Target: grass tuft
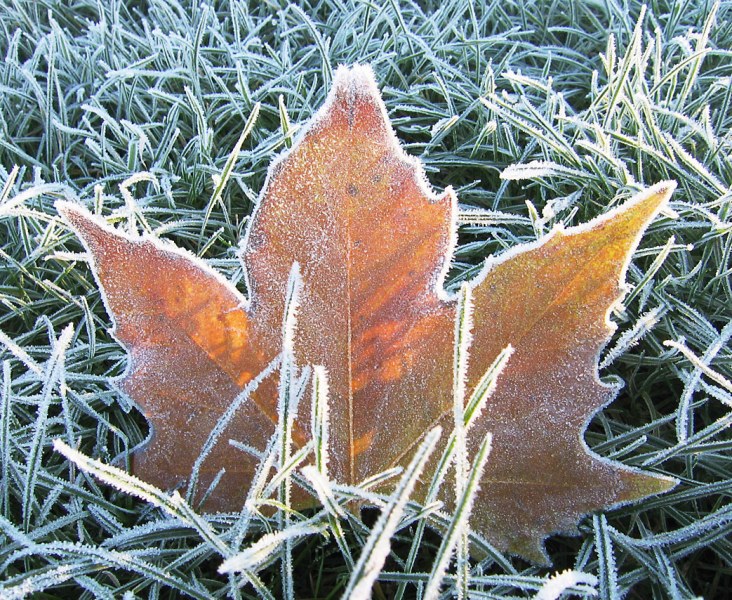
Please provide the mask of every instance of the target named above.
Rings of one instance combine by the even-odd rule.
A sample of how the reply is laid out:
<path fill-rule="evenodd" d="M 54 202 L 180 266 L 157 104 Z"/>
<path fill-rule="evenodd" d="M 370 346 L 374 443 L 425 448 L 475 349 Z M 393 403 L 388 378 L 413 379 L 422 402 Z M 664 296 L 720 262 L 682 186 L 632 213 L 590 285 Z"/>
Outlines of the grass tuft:
<path fill-rule="evenodd" d="M 473 598 L 557 598 L 566 591 L 580 598 L 721 598 L 732 585 L 732 529 L 729 426 L 732 421 L 731 282 L 732 228 L 732 6 L 727 2 L 653 0 L 649 2 L 442 2 L 329 0 L 297 3 L 182 0 L 1 2 L 0 6 L 0 595 L 10 598 L 276 597 L 333 598 L 355 589 L 368 589 L 376 598 L 463 594 Z M 593 420 L 585 439 L 596 452 L 632 465 L 665 471 L 682 482 L 673 492 L 582 520 L 579 537 L 551 537 L 547 550 L 560 574 L 501 555 L 471 534 L 472 558 L 465 556 L 463 517 L 373 492 L 376 483 L 390 477 L 407 490 L 418 470 L 385 473 L 355 488 L 329 480 L 327 468 L 328 375 L 318 368 L 300 370 L 286 354 L 270 369 L 282 372 L 281 411 L 295 411 L 311 379 L 315 467 L 300 471 L 301 456 L 289 452 L 287 418 L 277 439 L 260 455 L 261 466 L 241 515 L 200 515 L 188 501 L 129 478 L 130 451 L 148 437 L 148 424 L 109 381 L 123 372 L 127 358 L 109 334 L 110 323 L 79 244 L 58 218 L 53 205 L 59 199 L 81 202 L 112 221 L 140 227 L 189 249 L 244 288 L 237 249 L 272 157 L 289 146 L 296 131 L 322 102 L 337 64 L 372 63 L 398 134 L 410 153 L 420 157 L 435 188 L 455 187 L 460 200 L 460 242 L 448 285 L 456 290 L 480 269 L 485 257 L 539 237 L 555 225 L 583 223 L 657 181 L 675 179 L 679 185 L 668 211 L 652 224 L 627 273 L 629 293 L 611 316 L 619 328 L 602 358 L 602 375 L 626 382 L 620 397 Z M 299 513 L 288 508 L 292 485 L 307 489 L 325 508 Z M 355 497 L 385 509 L 381 520 L 343 509 Z M 487 379 L 483 396 L 469 399 L 462 419 L 478 413 L 492 383 Z M 461 476 L 465 514 L 469 513 L 472 479 Z M 432 527 L 453 532 L 444 549 Z M 462 437 L 458 417 L 453 448 Z M 457 464 L 469 465 L 458 446 Z M 494 375 L 511 355 L 506 350 Z M 457 545 L 457 563 L 447 560 Z M 379 548 L 372 560 L 363 551 Z"/>

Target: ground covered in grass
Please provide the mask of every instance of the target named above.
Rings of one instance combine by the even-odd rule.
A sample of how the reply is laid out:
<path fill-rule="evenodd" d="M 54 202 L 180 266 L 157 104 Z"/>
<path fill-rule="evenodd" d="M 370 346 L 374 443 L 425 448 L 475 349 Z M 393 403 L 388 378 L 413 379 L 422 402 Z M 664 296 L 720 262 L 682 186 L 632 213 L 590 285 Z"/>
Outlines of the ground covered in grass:
<path fill-rule="evenodd" d="M 353 566 L 366 545 L 375 514 L 348 515 L 339 526 L 328 513 L 304 515 L 300 531 L 255 548 L 261 551 L 241 575 L 220 575 L 225 549 L 243 550 L 283 524 L 283 517 L 202 517 L 152 491 L 136 488 L 137 498 L 100 482 L 53 449 L 54 438 L 104 463 L 129 464 L 129 451 L 149 434 L 146 422 L 109 381 L 123 372 L 127 358 L 108 333 L 110 322 L 78 243 L 57 217 L 53 204 L 59 197 L 83 202 L 118 223 L 132 221 L 204 258 L 244 288 L 236 251 L 270 162 L 323 101 L 337 64 L 372 63 L 400 140 L 425 163 L 433 187 L 454 186 L 464 207 L 484 211 L 463 225 L 450 284 L 475 275 L 484 257 L 540 236 L 556 223 L 575 224 L 602 213 L 644 187 L 669 178 L 679 182 L 669 211 L 652 224 L 628 272 L 629 294 L 611 315 L 619 330 L 601 360 L 603 377 L 620 377 L 626 384 L 617 401 L 595 418 L 585 438 L 599 454 L 679 478 L 680 486 L 664 496 L 583 519 L 580 537 L 550 537 L 551 570 L 485 550 L 470 563 L 469 594 L 477 598 L 532 597 L 556 569 L 572 569 L 573 594 L 609 598 L 721 598 L 731 586 L 730 442 L 732 299 L 730 280 L 732 181 L 732 5 L 725 2 L 560 2 L 371 2 L 359 0 L 308 2 L 229 2 L 11 0 L 0 4 L 0 393 L 0 596 L 62 598 L 280 597 L 290 592 L 301 598 L 339 597 L 359 576 Z M 420 597 L 441 539 L 430 529 L 413 544 L 423 516 L 408 507 L 373 596 Z M 221 195 L 216 184 L 257 102 L 262 107 Z M 136 484 L 115 471 L 109 477 L 128 490 Z M 442 590 L 456 582 L 452 568 Z"/>

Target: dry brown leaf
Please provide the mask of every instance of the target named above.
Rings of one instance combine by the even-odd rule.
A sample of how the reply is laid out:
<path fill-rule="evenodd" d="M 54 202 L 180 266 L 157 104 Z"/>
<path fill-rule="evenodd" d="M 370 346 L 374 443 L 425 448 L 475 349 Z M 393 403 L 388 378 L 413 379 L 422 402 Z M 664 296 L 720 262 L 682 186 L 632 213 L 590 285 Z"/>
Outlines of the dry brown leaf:
<path fill-rule="evenodd" d="M 145 234 L 139 237 L 120 232 L 77 205 L 62 203 L 58 208 L 89 250 L 93 267 L 115 325 L 115 335 L 130 353 L 130 367 L 120 386 L 147 415 L 155 432 L 148 447 L 135 455 L 134 470 L 142 478 L 166 489 L 184 483 L 211 429 L 240 391 L 280 353 L 285 288 L 293 263 L 300 263 L 303 281 L 295 347 L 298 363 L 324 365 L 328 371 L 331 410 L 330 471 L 335 480 L 352 484 L 409 459 L 411 451 L 436 423 L 451 429 L 456 300 L 442 289 L 456 238 L 456 198 L 451 189 L 435 196 L 418 161 L 401 150 L 369 67 L 339 68 L 330 95 L 291 151 L 275 161 L 248 230 L 243 256 L 249 289 L 249 299 L 193 255 Z M 616 391 L 598 381 L 597 356 L 613 330 L 608 313 L 621 294 L 620 283 L 640 235 L 672 193 L 674 182 L 664 182 L 646 191 L 606 215 L 575 229 L 556 229 L 535 244 L 521 246 L 491 261 L 471 285 L 474 299 L 474 324 L 467 387 L 469 393 L 502 349 L 509 344 L 516 348 L 468 442 L 473 446 L 490 430 L 494 444 L 470 524 L 497 547 L 539 561 L 545 560 L 542 539 L 554 531 L 573 531 L 581 514 L 667 490 L 674 481 L 633 470 L 590 453 L 581 437 L 591 416 L 611 400 Z M 207 506 L 211 510 L 239 510 L 256 463 L 225 442 L 230 437 L 262 449 L 276 427 L 276 378 L 269 377 L 243 406 L 203 465 L 201 480 L 205 487 L 223 466 L 227 472 Z M 302 446 L 309 434 L 309 415 L 302 409 L 295 432 L 295 443 Z"/>

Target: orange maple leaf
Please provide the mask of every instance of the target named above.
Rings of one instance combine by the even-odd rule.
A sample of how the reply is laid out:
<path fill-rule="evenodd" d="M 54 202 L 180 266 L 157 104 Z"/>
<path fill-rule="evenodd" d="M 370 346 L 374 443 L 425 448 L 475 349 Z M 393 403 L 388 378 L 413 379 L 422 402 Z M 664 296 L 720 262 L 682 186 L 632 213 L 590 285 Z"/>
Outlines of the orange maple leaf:
<path fill-rule="evenodd" d="M 330 386 L 330 471 L 334 479 L 352 484 L 408 460 L 412 450 L 433 426 L 452 424 L 456 298 L 443 290 L 456 236 L 456 198 L 451 189 L 435 196 L 418 161 L 401 150 L 369 67 L 339 68 L 329 97 L 291 150 L 274 162 L 247 233 L 243 254 L 249 299 L 196 257 L 149 235 L 136 236 L 120 232 L 76 204 L 59 203 L 60 212 L 83 240 L 115 326 L 115 336 L 130 352 L 130 365 L 120 387 L 142 408 L 154 431 L 149 445 L 134 456 L 134 470 L 141 478 L 167 489 L 185 482 L 212 428 L 241 390 L 279 354 L 286 285 L 293 262 L 302 266 L 302 287 L 295 348 L 299 363 L 325 365 Z M 515 350 L 467 443 L 474 448 L 489 430 L 493 435 L 493 448 L 474 507 L 471 524 L 495 546 L 543 562 L 543 540 L 550 532 L 572 532 L 582 514 L 670 489 L 673 480 L 640 472 L 596 456 L 581 438 L 590 418 L 617 393 L 598 379 L 597 356 L 613 330 L 607 314 L 621 294 L 620 283 L 640 235 L 676 187 L 670 181 L 653 187 L 606 215 L 577 228 L 556 228 L 537 243 L 520 246 L 490 261 L 471 284 L 474 322 L 466 389 L 469 394 L 502 350 L 511 343 Z M 201 483 L 208 484 L 222 467 L 227 471 L 207 505 L 210 510 L 239 510 L 257 462 L 223 442 L 212 448 L 201 469 Z M 226 434 L 263 449 L 274 430 L 277 418 L 277 384 L 270 376 L 240 406 Z M 308 438 L 309 411 L 302 410 L 293 436 L 300 447 Z"/>

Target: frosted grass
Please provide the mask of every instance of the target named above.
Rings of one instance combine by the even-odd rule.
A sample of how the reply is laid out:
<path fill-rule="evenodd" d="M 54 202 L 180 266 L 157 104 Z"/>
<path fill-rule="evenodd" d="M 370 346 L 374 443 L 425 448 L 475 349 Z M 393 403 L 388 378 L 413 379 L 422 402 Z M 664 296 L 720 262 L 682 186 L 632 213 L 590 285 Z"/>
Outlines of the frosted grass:
<path fill-rule="evenodd" d="M 415 453 L 394 491 L 389 498 L 362 549 L 359 559 L 354 567 L 343 595 L 343 599 L 363 600 L 371 597 L 371 589 L 379 574 L 390 551 L 391 540 L 400 522 L 411 493 L 442 433 L 441 428 L 437 427 L 427 433 Z"/>
<path fill-rule="evenodd" d="M 670 494 L 583 520 L 578 538 L 553 537 L 550 548 L 556 569 L 571 571 L 568 577 L 501 555 L 470 533 L 469 594 L 474 598 L 546 597 L 565 586 L 576 597 L 641 595 L 651 597 L 712 597 L 732 585 L 724 571 L 732 560 L 729 503 L 730 347 L 730 236 L 732 124 L 732 14 L 728 4 L 656 2 L 643 11 L 639 3 L 524 3 L 521 7 L 467 2 L 322 2 L 311 10 L 278 4 L 151 2 L 145 4 L 77 2 L 73 12 L 56 0 L 44 4 L 7 2 L 0 7 L 0 310 L 2 509 L 0 516 L 0 595 L 21 598 L 33 593 L 109 598 L 156 597 L 169 593 L 199 597 L 270 598 L 283 587 L 282 546 L 248 571 L 219 574 L 224 543 L 233 557 L 269 535 L 286 535 L 276 493 L 287 479 L 326 508 L 287 513 L 295 530 L 314 529 L 291 539 L 295 592 L 315 597 L 342 594 L 374 526 L 365 514 L 345 509 L 356 499 L 383 509 L 390 501 L 378 484 L 397 482 L 403 474 L 392 470 L 354 487 L 332 482 L 327 473 L 327 374 L 314 370 L 294 373 L 301 403 L 316 386 L 312 454 L 318 471 L 303 469 L 296 455 L 282 463 L 277 439 L 262 451 L 232 442 L 262 460 L 240 515 L 210 515 L 165 511 L 109 485 L 51 449 L 54 438 L 95 464 L 129 472 L 130 452 L 146 438 L 149 427 L 109 381 L 124 371 L 126 356 L 108 334 L 109 323 L 77 242 L 54 215 L 56 199 L 82 202 L 118 222 L 136 223 L 197 253 L 242 288 L 246 286 L 236 252 L 270 162 L 324 98 L 331 72 L 340 63 L 372 63 L 400 138 L 423 162 L 434 187 L 454 186 L 460 200 L 460 242 L 448 281 L 453 291 L 479 271 L 485 257 L 537 237 L 557 223 L 579 224 L 621 202 L 641 187 L 672 177 L 680 184 L 668 213 L 654 222 L 628 271 L 629 293 L 610 315 L 619 327 L 604 356 L 603 374 L 627 382 L 621 397 L 595 419 L 585 438 L 596 452 L 674 475 L 685 483 Z M 407 502 L 372 590 L 408 598 L 425 593 L 441 541 L 433 531 L 446 532 L 452 518 L 431 501 L 425 507 Z M 441 582 L 444 596 L 465 585 L 451 561 Z M 49 379 L 52 357 L 59 357 L 59 331 L 69 336 L 59 370 Z M 465 417 L 491 398 L 486 394 L 466 404 Z M 454 485 L 446 468 L 429 486 Z M 318 576 L 301 578 L 300 563 Z"/>

